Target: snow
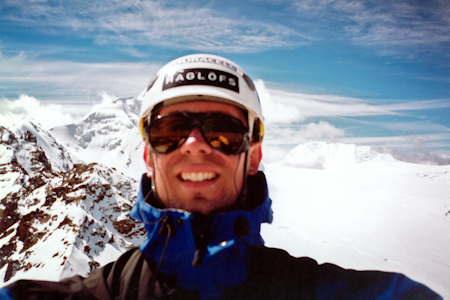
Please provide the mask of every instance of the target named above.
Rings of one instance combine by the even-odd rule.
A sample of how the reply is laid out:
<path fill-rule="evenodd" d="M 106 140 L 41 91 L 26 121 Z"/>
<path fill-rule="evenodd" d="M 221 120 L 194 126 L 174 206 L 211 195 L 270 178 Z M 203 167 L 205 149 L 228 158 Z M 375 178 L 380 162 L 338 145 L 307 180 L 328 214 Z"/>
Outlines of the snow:
<path fill-rule="evenodd" d="M 37 140 L 37 144 L 41 147 L 52 166 L 57 172 L 67 171 L 73 167 L 73 162 L 64 150 L 48 132 L 42 129 L 37 121 L 30 119 L 23 119 L 15 124 L 13 131 L 16 137 L 20 137 L 27 132 L 31 133 Z M 35 171 L 31 169 L 30 158 L 26 156 L 30 149 L 22 149 L 21 153 L 16 156 L 23 167 L 27 170 L 28 174 L 32 176 L 35 175 Z"/>
<path fill-rule="evenodd" d="M 140 104 L 135 98 L 130 98 L 126 99 L 119 99 L 112 101 L 105 101 L 99 105 L 95 105 L 87 115 L 82 120 L 66 125 L 55 127 L 51 129 L 51 133 L 66 145 L 71 151 L 72 155 L 79 158 L 86 163 L 90 163 L 94 162 L 103 164 L 122 171 L 127 175 L 137 180 L 140 179 L 140 175 L 145 172 L 142 155 L 144 146 L 140 132 L 138 128 Z"/>
<path fill-rule="evenodd" d="M 117 258 L 121 255 L 123 251 L 121 251 L 110 244 L 106 244 L 104 249 L 102 250 L 101 255 L 96 258 L 96 260 L 100 265 L 104 265 L 110 262 L 112 257 L 117 257 Z"/>
<path fill-rule="evenodd" d="M 387 154 L 378 153 L 369 147 L 350 144 L 315 142 L 301 144 L 289 151 L 268 140 L 263 148 L 263 168 L 268 180 L 270 196 L 273 200 L 274 222 L 270 225 L 263 225 L 262 234 L 267 246 L 285 249 L 295 256 L 310 256 L 320 263 L 329 262 L 348 268 L 363 270 L 381 270 L 399 272 L 427 285 L 446 299 L 450 298 L 450 165 L 437 166 L 402 162 Z M 82 182 L 106 186 L 119 183 L 124 177 L 120 172 L 137 180 L 145 170 L 142 160 L 143 145 L 137 126 L 137 119 L 140 103 L 134 98 L 106 102 L 92 108 L 91 112 L 83 119 L 70 124 L 53 128 L 48 136 L 46 132 L 38 132 L 33 123 L 17 126 L 15 133 L 22 133 L 30 129 L 40 139 L 39 143 L 58 172 L 78 162 L 97 162 L 118 170 L 117 172 L 98 166 L 95 175 Z M 75 208 L 58 201 L 52 208 L 52 215 L 59 216 L 49 228 L 53 231 L 46 241 L 33 250 L 27 260 L 39 267 L 31 272 L 18 272 L 15 278 L 34 278 L 56 280 L 75 273 L 87 274 L 86 264 L 93 259 L 102 265 L 114 258 L 126 249 L 126 245 L 110 244 L 92 249 L 93 257 L 89 259 L 82 251 L 83 247 L 93 243 L 88 241 L 88 235 L 103 230 L 106 239 L 117 233 L 110 223 L 105 225 L 98 222 L 110 202 L 94 203 L 95 195 L 91 195 L 82 203 L 91 213 L 85 235 L 77 237 L 70 231 L 55 227 L 68 215 L 79 227 L 86 216 L 81 207 Z M 17 173 L 7 172 L 2 175 L 0 198 L 4 198 L 8 191 L 16 191 L 19 186 L 11 184 L 19 179 Z M 78 246 L 61 249 L 54 258 L 49 259 L 48 246 L 70 241 Z M 115 195 L 114 203 L 118 205 L 127 200 L 122 193 L 136 193 L 135 188 L 110 191 Z M 6 145 L 0 144 L 0 164 L 10 161 L 11 153 Z M 42 202 L 45 198 L 45 191 L 42 187 L 25 200 L 30 201 L 35 198 Z M 27 161 L 26 150 L 19 160 L 28 171 L 33 171 Z M 63 182 L 56 178 L 50 183 L 55 187 Z M 119 213 L 114 216 L 118 221 L 124 219 L 124 214 Z M 68 259 L 65 267 L 61 267 L 65 255 Z M 111 198 L 108 191 L 104 197 Z M 50 257 L 55 253 L 53 248 Z"/>
<path fill-rule="evenodd" d="M 67 278 L 73 276 L 73 274 L 86 274 L 90 271 L 89 266 L 90 259 L 85 255 L 83 251 L 75 247 L 71 247 L 70 259 L 64 265 L 62 272 L 58 276 L 57 280 Z"/>
<path fill-rule="evenodd" d="M 450 216 L 450 166 L 435 166 L 415 164 L 397 161 L 389 155 L 375 153 L 368 147 L 358 147 L 354 145 L 332 144 L 312 142 L 297 147 L 288 154 L 282 162 L 264 165 L 269 185 L 269 192 L 273 201 L 274 221 L 272 225 L 264 225 L 262 231 L 267 246 L 283 248 L 295 256 L 309 256 L 321 263 L 329 262 L 348 268 L 360 270 L 383 270 L 403 273 L 415 280 L 424 283 L 450 300 L 450 290 L 448 284 L 450 280 Z"/>

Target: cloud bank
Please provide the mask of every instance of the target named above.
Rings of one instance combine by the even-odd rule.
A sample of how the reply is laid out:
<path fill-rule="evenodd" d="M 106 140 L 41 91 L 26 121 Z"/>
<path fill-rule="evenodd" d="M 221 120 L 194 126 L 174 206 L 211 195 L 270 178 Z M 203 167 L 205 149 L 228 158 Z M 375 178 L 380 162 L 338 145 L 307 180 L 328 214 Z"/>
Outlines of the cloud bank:
<path fill-rule="evenodd" d="M 308 113 L 308 117 L 301 117 L 302 102 L 305 97 L 312 103 L 317 100 L 317 108 L 323 102 L 331 102 L 338 109 L 341 102 L 347 105 L 345 99 L 338 98 L 338 102 L 334 96 L 297 94 L 297 102 L 293 101 L 296 94 L 291 92 L 291 98 L 284 102 L 279 99 L 275 101 L 271 97 L 277 97 L 277 93 L 265 88 L 262 81 L 257 81 L 258 90 L 261 91 L 261 99 L 263 106 L 263 112 L 266 118 L 265 122 L 264 163 L 279 161 L 292 149 L 299 144 L 311 141 L 337 142 L 360 145 L 369 145 L 375 147 L 379 152 L 388 153 L 401 160 L 418 163 L 441 164 L 450 164 L 450 153 L 430 151 L 434 148 L 450 148 L 450 129 L 444 126 L 429 124 L 423 128 L 423 134 L 410 134 L 391 136 L 370 136 L 367 129 L 378 124 L 365 121 L 367 125 L 362 126 L 363 135 L 353 136 L 350 128 L 341 125 L 337 120 L 340 115 L 349 114 L 346 108 L 336 110 L 332 117 L 327 111 L 328 117 L 320 117 L 315 121 L 311 121 L 312 116 L 322 116 L 320 109 L 315 115 L 311 109 Z M 16 100 L 0 99 L 2 125 L 7 126 L 18 121 L 23 118 L 31 118 L 39 122 L 47 129 L 79 120 L 88 112 L 92 105 L 72 104 L 68 105 L 51 103 L 44 101 L 40 101 L 34 97 L 26 95 L 21 95 Z M 389 124 L 382 124 L 383 127 L 402 128 L 406 131 L 409 125 L 418 126 L 416 121 L 410 123 L 397 123 L 393 121 Z M 102 91 L 98 96 L 102 102 L 110 102 L 118 97 Z M 395 110 L 379 110 L 385 113 L 396 114 Z M 362 105 L 361 114 L 367 113 L 368 109 Z M 363 102 L 363 100 L 351 99 L 350 102 Z M 266 110 L 268 101 L 272 106 L 270 110 Z M 410 108 L 406 103 L 399 108 Z M 356 114 L 356 110 L 352 110 L 351 114 Z M 364 103 L 370 108 L 371 103 Z M 286 112 L 296 112 L 291 115 Z M 393 106 L 398 110 L 398 106 Z"/>
<path fill-rule="evenodd" d="M 415 116 L 414 113 L 427 111 L 446 109 L 450 108 L 450 99 L 440 99 L 424 101 L 395 101 L 386 105 L 386 101 L 375 101 L 331 95 L 321 95 L 290 92 L 267 88 L 262 80 L 256 80 L 256 85 L 265 117 L 266 131 L 265 144 L 270 157 L 275 160 L 283 156 L 296 145 L 311 141 L 340 142 L 352 144 L 374 146 L 384 152 L 389 153 L 402 160 L 413 162 L 424 162 L 436 164 L 450 164 L 449 153 L 442 152 L 435 153 L 430 150 L 450 148 L 450 129 L 444 125 L 434 123 L 426 118 L 422 120 L 420 116 Z M 377 128 L 377 135 L 371 136 L 373 128 Z M 370 119 L 361 119 L 361 117 L 373 117 Z"/>
<path fill-rule="evenodd" d="M 137 95 L 145 89 L 162 64 L 138 62 L 104 63 L 86 63 L 70 61 L 38 60 L 22 53 L 16 56 L 10 56 L 0 55 L 0 86 L 4 97 L 13 98 L 23 94 L 32 95 L 42 100 L 47 100 L 63 102 L 72 102 L 90 103 L 99 100 L 99 92 L 106 91 L 119 97 L 129 97 Z"/>
<path fill-rule="evenodd" d="M 9 126 L 17 122 L 22 119 L 32 119 L 40 123 L 46 130 L 56 126 L 67 124 L 74 121 L 74 117 L 76 114 L 77 107 L 73 107 L 71 113 L 65 112 L 63 105 L 42 103 L 42 102 L 31 96 L 25 95 L 20 95 L 19 98 L 12 100 L 4 99 L 0 99 L 0 104 L 1 108 L 0 112 L 1 126 Z"/>
<path fill-rule="evenodd" d="M 335 40 L 337 36 L 347 39 L 357 45 L 368 47 L 381 54 L 405 57 L 416 57 L 424 52 L 446 54 L 450 40 L 450 2 L 443 0 L 416 1 L 412 0 L 389 1 L 385 0 L 310 0 L 250 1 L 240 10 L 233 9 L 235 2 L 229 5 L 224 5 L 219 2 L 213 5 L 198 1 L 148 1 L 142 0 L 110 1 L 106 2 L 82 0 L 78 1 L 48 1 L 4 0 L 0 6 L 0 19 L 20 23 L 22 27 L 37 26 L 50 36 L 57 36 L 67 29 L 77 33 L 83 38 L 93 39 L 97 45 L 112 45 L 121 47 L 130 54 L 137 57 L 145 55 L 134 46 L 147 46 L 151 45 L 173 49 L 189 49 L 197 51 L 218 51 L 230 53 L 247 53 L 309 45 L 317 41 L 328 39 Z"/>
<path fill-rule="evenodd" d="M 62 30 L 70 29 L 88 38 L 93 38 L 98 45 L 106 44 L 127 46 L 154 45 L 175 49 L 188 49 L 204 51 L 215 51 L 219 48 L 224 52 L 256 52 L 267 49 L 288 47 L 308 43 L 315 38 L 309 35 L 275 22 L 270 23 L 253 18 L 247 18 L 245 14 L 236 14 L 236 12 L 212 8 L 199 2 L 171 1 L 146 1 L 142 0 L 114 1 L 108 1 L 107 6 L 104 2 L 83 0 L 77 1 L 62 1 L 58 2 L 18 0 L 16 1 L 5 1 L 2 8 L 7 19 L 20 22 L 25 26 L 39 26 L 50 34 L 56 34 Z"/>
<path fill-rule="evenodd" d="M 405 57 L 416 57 L 424 52 L 439 53 L 449 56 L 447 49 L 450 41 L 450 2 L 443 0 L 431 0 L 425 1 L 403 0 L 398 1 L 378 0 L 361 1 L 357 0 L 295 0 L 290 3 L 296 12 L 309 19 L 319 19 L 327 24 L 328 20 L 339 21 L 347 37 L 355 43 L 373 49 L 381 54 Z"/>

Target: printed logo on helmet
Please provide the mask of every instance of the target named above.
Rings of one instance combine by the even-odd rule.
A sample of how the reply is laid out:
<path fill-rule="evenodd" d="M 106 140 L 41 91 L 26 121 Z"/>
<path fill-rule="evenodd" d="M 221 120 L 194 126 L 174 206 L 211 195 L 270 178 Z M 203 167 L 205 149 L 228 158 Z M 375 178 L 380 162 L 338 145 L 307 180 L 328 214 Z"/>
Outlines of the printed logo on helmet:
<path fill-rule="evenodd" d="M 215 64 L 226 67 L 233 71 L 237 72 L 238 68 L 230 63 L 226 61 L 216 57 L 211 57 L 205 56 L 207 57 L 201 56 L 187 56 L 176 60 L 172 62 L 172 65 L 181 65 L 191 63 L 204 63 Z"/>
<path fill-rule="evenodd" d="M 238 77 L 232 74 L 223 71 L 212 69 L 197 68 L 195 69 L 183 69 L 178 71 L 171 75 L 166 75 L 164 81 L 163 86 L 163 90 L 165 90 L 176 87 L 180 86 L 193 85 L 199 85 L 214 86 L 223 88 L 231 90 L 239 93 L 239 84 Z"/>

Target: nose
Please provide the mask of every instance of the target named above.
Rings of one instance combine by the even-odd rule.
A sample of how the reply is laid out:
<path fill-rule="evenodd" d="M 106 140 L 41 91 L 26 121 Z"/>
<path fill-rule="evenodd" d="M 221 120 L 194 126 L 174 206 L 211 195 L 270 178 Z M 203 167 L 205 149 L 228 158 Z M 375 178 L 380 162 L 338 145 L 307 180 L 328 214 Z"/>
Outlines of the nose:
<path fill-rule="evenodd" d="M 181 145 L 180 150 L 182 154 L 186 155 L 191 154 L 191 155 L 204 154 L 209 154 L 212 152 L 212 148 L 205 140 L 202 135 L 200 131 L 197 127 L 194 127 L 191 131 L 185 142 Z"/>

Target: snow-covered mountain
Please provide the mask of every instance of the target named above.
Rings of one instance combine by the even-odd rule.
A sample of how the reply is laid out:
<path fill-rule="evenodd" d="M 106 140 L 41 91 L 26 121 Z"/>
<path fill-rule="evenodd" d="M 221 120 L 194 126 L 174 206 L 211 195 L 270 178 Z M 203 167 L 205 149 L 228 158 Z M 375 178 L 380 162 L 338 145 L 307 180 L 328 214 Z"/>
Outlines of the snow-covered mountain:
<path fill-rule="evenodd" d="M 143 239 L 143 229 L 127 215 L 137 193 L 137 180 L 145 170 L 142 158 L 143 146 L 137 124 L 140 102 L 133 98 L 105 102 L 96 106 L 80 121 L 46 131 L 33 121 L 26 121 L 9 128 L 0 127 L 0 281 L 7 282 L 21 278 L 58 279 L 75 274 L 86 275 L 91 269 L 114 259 L 129 247 L 140 244 Z M 435 166 L 402 162 L 387 154 L 382 154 L 369 147 L 335 143 L 313 142 L 299 145 L 281 160 L 271 159 L 264 165 L 274 209 L 274 224 L 262 226 L 262 234 L 268 246 L 282 248 L 296 256 L 311 256 L 321 263 L 330 262 L 352 269 L 373 269 L 400 272 L 431 287 L 446 299 L 450 299 L 450 165 Z"/>
<path fill-rule="evenodd" d="M 84 163 L 73 159 L 66 148 L 37 124 L 31 121 L 24 121 L 9 129 L 0 126 L 0 279 L 5 283 L 17 278 L 34 278 L 56 280 L 76 274 L 85 275 L 93 268 L 113 260 L 127 249 L 141 243 L 144 235 L 142 226 L 130 219 L 128 215 L 137 192 L 137 181 L 114 169 L 95 163 Z"/>
<path fill-rule="evenodd" d="M 87 163 L 100 163 L 119 170 L 136 179 L 140 178 L 141 174 L 146 172 L 142 162 L 142 155 L 144 146 L 138 126 L 139 120 L 140 102 L 134 98 L 120 99 L 95 105 L 87 115 L 81 120 L 74 123 L 57 127 L 51 129 L 50 133 L 68 148 L 72 155 Z"/>

